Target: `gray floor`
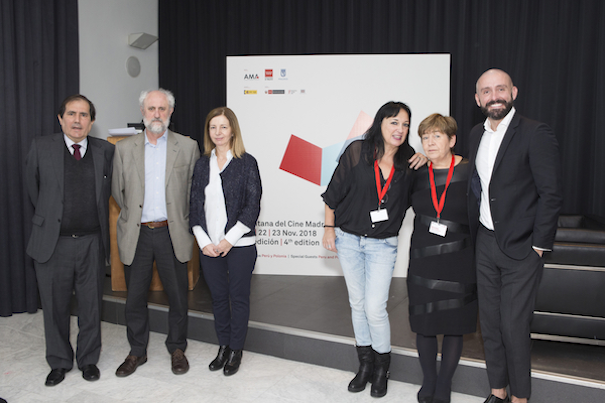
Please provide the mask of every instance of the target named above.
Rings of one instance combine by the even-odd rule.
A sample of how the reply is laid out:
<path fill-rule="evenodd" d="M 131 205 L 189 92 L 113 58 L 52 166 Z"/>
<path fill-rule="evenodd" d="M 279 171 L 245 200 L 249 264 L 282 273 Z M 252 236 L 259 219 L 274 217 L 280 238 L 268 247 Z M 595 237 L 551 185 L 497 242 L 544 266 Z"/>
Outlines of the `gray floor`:
<path fill-rule="evenodd" d="M 368 389 L 358 394 L 349 393 L 345 388 L 353 373 L 253 353 L 245 352 L 241 369 L 236 375 L 228 378 L 219 373 L 209 371 L 206 365 L 215 357 L 216 345 L 190 340 L 187 355 L 191 365 L 190 371 L 186 375 L 176 376 L 170 372 L 170 358 L 164 346 L 165 335 L 152 332 L 149 349 L 149 361 L 128 378 L 116 378 L 114 371 L 124 358 L 128 348 L 124 326 L 103 322 L 102 327 L 103 349 L 99 364 L 101 379 L 95 382 L 88 382 L 82 379 L 81 372 L 74 368 L 62 383 L 54 387 L 44 387 L 44 381 L 49 371 L 44 355 L 44 345 L 42 311 L 35 314 L 16 314 L 10 317 L 0 317 L 0 396 L 10 403 L 31 402 L 177 402 L 181 403 L 194 402 L 319 402 L 390 402 L 415 403 L 418 386 L 401 382 L 390 381 L 388 395 L 380 400 L 371 398 Z M 483 398 L 453 393 L 452 403 L 483 403 Z M 72 341 L 74 345 L 77 332 L 77 321 L 72 317 Z"/>
<path fill-rule="evenodd" d="M 354 337 L 346 287 L 343 277 L 333 276 L 303 276 L 253 275 L 251 291 L 251 321 L 283 326 L 341 336 Z M 599 346 L 540 340 L 532 340 L 532 369 L 536 371 L 603 382 L 605 382 L 605 347 Z M 408 298 L 405 278 L 393 278 L 387 307 L 391 325 L 391 344 L 395 347 L 415 349 L 415 334 L 410 329 L 408 317 Z M 201 276 L 198 284 L 189 294 L 189 310 L 204 313 L 212 313 L 210 293 Z M 484 361 L 483 345 L 478 325 L 478 332 L 464 336 L 463 358 Z M 160 305 L 168 305 L 167 296 L 162 292 L 149 292 L 149 300 Z M 125 298 L 126 292 L 112 292 L 108 281 L 105 294 Z"/>

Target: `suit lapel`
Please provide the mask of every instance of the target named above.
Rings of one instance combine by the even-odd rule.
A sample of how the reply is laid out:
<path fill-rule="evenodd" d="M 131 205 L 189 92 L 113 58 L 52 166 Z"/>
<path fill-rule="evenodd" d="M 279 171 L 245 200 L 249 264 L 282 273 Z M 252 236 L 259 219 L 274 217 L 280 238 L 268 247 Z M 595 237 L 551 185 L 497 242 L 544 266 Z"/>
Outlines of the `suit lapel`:
<path fill-rule="evenodd" d="M 93 158 L 94 171 L 95 181 L 96 196 L 97 204 L 101 199 L 102 190 L 103 184 L 103 177 L 104 155 L 103 149 L 96 144 L 91 138 L 88 138 L 89 145 L 88 150 Z"/>
<path fill-rule="evenodd" d="M 135 162 L 135 166 L 139 176 L 140 181 L 144 190 L 145 178 L 145 130 L 134 140 L 134 146 L 132 150 L 132 155 Z"/>
<path fill-rule="evenodd" d="M 56 172 L 56 176 L 55 176 L 58 180 L 60 194 L 63 195 L 64 193 L 64 154 L 66 146 L 63 137 L 62 133 L 56 136 L 55 136 L 52 143 L 53 147 L 51 151 L 51 163 Z"/>
<path fill-rule="evenodd" d="M 516 112 L 508 127 L 501 144 L 498 151 L 492 172 L 492 177 L 497 168 L 502 160 L 505 152 L 512 139 L 516 133 L 516 129 L 519 124 L 520 120 L 520 115 Z"/>
<path fill-rule="evenodd" d="M 169 181 L 175 163 L 180 150 L 178 143 L 178 140 L 172 131 L 168 131 L 166 158 L 166 165 L 165 184 L 167 188 Z"/>

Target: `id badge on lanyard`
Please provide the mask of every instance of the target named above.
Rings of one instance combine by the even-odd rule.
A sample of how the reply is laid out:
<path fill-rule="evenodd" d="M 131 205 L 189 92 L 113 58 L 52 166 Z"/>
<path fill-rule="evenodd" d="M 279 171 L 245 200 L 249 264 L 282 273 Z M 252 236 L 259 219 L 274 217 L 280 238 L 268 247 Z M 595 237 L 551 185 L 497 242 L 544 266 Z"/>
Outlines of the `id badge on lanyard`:
<path fill-rule="evenodd" d="M 431 190 L 431 196 L 434 207 L 437 213 L 437 221 L 432 221 L 429 227 L 429 232 L 438 236 L 445 237 L 447 232 L 447 226 L 439 222 L 441 213 L 444 206 L 446 193 L 452 178 L 454 170 L 455 161 L 455 157 L 453 154 L 444 190 L 440 198 L 439 202 L 437 202 L 436 190 L 436 186 L 434 176 L 433 167 L 431 163 L 429 166 L 429 178 Z"/>
<path fill-rule="evenodd" d="M 382 222 L 388 220 L 388 214 L 387 209 L 381 209 L 380 206 L 385 195 L 389 187 L 395 171 L 394 164 L 392 167 L 384 188 L 382 188 L 380 178 L 380 170 L 378 165 L 378 161 L 376 159 L 374 166 L 376 182 L 378 197 L 378 210 L 370 211 L 370 215 L 372 223 Z"/>

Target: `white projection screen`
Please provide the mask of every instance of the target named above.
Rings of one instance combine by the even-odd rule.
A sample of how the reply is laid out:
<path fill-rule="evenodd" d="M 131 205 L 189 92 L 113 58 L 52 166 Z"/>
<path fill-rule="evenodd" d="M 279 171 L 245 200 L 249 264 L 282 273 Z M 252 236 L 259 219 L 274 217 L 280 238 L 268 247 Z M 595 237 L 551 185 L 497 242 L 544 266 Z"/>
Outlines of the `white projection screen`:
<path fill-rule="evenodd" d="M 263 188 L 261 211 L 256 229 L 258 256 L 255 274 L 324 275 L 342 275 L 337 255 L 322 248 L 324 205 L 321 197 L 337 164 L 337 159 L 347 142 L 362 135 L 371 124 L 376 111 L 385 103 L 392 100 L 407 103 L 412 112 L 409 142 L 418 151 L 422 151 L 417 129 L 422 119 L 435 112 L 450 115 L 450 54 L 415 54 L 411 55 L 321 55 L 299 56 L 249 56 L 227 57 L 227 104 L 238 117 L 246 150 L 258 160 Z M 398 277 L 406 277 L 413 218 L 412 209 L 407 212 L 399 237 L 398 258 L 394 273 Z"/>

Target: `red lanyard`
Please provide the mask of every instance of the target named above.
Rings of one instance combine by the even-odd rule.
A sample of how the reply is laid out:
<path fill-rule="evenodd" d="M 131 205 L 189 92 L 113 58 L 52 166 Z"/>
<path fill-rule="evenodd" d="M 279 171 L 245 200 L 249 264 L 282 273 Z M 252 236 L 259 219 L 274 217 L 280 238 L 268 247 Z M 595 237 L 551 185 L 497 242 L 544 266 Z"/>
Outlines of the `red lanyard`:
<path fill-rule="evenodd" d="M 374 168 L 375 172 L 376 183 L 377 191 L 379 199 L 378 208 L 380 208 L 381 203 L 389 187 L 395 171 L 394 164 L 392 167 L 388 178 L 385 184 L 384 190 L 381 186 L 379 165 L 377 160 L 375 160 Z"/>
<path fill-rule="evenodd" d="M 437 219 L 439 220 L 441 212 L 443 209 L 445 201 L 445 196 L 453 175 L 455 162 L 455 157 L 453 154 L 447 177 L 445 188 L 440 198 L 439 202 L 437 202 L 436 189 L 435 183 L 432 162 L 429 166 L 429 177 L 431 189 L 432 202 L 437 213 Z"/>

